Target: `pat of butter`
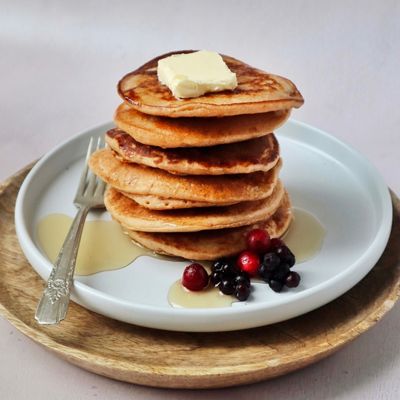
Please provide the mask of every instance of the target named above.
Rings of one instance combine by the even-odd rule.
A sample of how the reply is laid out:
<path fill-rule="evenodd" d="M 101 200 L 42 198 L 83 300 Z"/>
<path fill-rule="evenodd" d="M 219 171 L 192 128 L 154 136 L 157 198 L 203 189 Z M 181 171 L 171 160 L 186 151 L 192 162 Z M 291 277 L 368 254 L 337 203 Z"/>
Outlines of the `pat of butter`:
<path fill-rule="evenodd" d="M 189 98 L 198 97 L 209 92 L 216 92 L 226 90 L 234 90 L 237 86 L 237 81 L 236 74 L 230 71 L 220 55 L 215 52 L 201 50 L 197 52 L 185 54 L 178 54 L 167 57 L 158 61 L 158 65 L 157 72 L 159 81 L 168 87 L 176 98 Z"/>

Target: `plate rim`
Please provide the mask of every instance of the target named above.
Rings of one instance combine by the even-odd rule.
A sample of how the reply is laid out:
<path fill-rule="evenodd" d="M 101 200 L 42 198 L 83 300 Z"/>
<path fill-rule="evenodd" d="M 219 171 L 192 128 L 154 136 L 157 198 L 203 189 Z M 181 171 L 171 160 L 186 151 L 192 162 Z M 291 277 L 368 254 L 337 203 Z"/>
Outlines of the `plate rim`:
<path fill-rule="evenodd" d="M 390 234 L 392 219 L 392 206 L 389 191 L 380 173 L 369 160 L 350 145 L 322 130 L 305 123 L 291 119 L 286 123 L 315 132 L 323 138 L 334 142 L 348 151 L 352 157 L 356 157 L 368 170 L 368 175 L 374 180 L 382 209 L 382 218 L 378 229 L 367 251 L 363 253 L 361 257 L 351 264 L 343 271 L 335 275 L 324 282 L 295 294 L 295 298 L 269 300 L 267 308 L 279 307 L 287 307 L 295 301 L 309 300 L 325 289 L 334 286 L 339 282 L 343 283 L 342 279 L 350 275 L 369 259 L 373 259 L 371 267 L 365 270 L 361 278 L 344 287 L 335 296 L 321 302 L 316 306 L 300 313 L 296 313 L 292 317 L 297 316 L 321 306 L 338 297 L 359 282 L 373 267 L 384 250 Z M 51 269 L 51 264 L 38 249 L 33 239 L 30 235 L 24 215 L 24 203 L 29 193 L 29 189 L 33 179 L 52 157 L 70 143 L 97 130 L 106 130 L 108 126 L 112 126 L 112 122 L 110 121 L 85 130 L 65 140 L 48 152 L 39 160 L 26 177 L 18 193 L 15 210 L 15 225 L 18 239 L 27 258 L 33 264 L 37 261 L 45 268 L 48 276 Z M 211 317 L 221 316 L 221 308 L 211 309 L 207 308 L 199 309 L 170 308 L 130 302 L 111 295 L 89 286 L 82 282 L 75 281 L 72 295 L 72 299 L 82 306 L 81 299 L 91 296 L 101 302 L 108 302 L 112 305 L 128 309 L 133 313 L 137 311 L 155 313 L 161 313 L 166 319 L 175 316 L 180 318 L 199 319 L 206 316 Z M 251 312 L 255 313 L 267 309 L 265 303 L 247 304 L 241 308 L 232 307 L 223 309 L 224 318 L 245 315 Z M 173 330 L 169 328 L 162 328 L 159 324 L 153 325 L 144 324 L 120 318 L 103 312 L 102 314 L 126 322 L 155 328 Z M 188 329 L 187 331 L 207 332 L 221 331 L 221 329 Z M 244 329 L 261 325 L 250 324 L 246 326 L 227 330 Z M 301 144 L 311 146 L 308 142 L 297 140 Z M 296 140 L 296 139 L 289 135 L 288 140 Z M 93 309 L 86 305 L 82 305 L 86 308 Z M 31 266 L 38 272 L 36 266 Z M 317 146 L 313 148 L 321 151 Z"/>

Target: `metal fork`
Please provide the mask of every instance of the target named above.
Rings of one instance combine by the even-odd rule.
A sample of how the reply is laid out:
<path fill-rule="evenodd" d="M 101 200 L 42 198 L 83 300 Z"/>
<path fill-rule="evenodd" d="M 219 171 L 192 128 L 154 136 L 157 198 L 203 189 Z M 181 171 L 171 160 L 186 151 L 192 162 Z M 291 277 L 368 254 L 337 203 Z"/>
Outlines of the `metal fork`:
<path fill-rule="evenodd" d="M 89 143 L 84 167 L 74 201 L 74 205 L 79 209 L 77 213 L 60 251 L 50 275 L 45 289 L 36 311 L 35 318 L 40 324 L 56 324 L 65 318 L 68 308 L 76 261 L 79 245 L 86 217 L 90 209 L 95 208 L 104 208 L 103 196 L 106 184 L 89 171 L 88 164 L 88 160 L 93 152 L 101 148 L 101 138 L 98 139 L 96 147 L 94 149 L 94 141 L 92 136 Z"/>

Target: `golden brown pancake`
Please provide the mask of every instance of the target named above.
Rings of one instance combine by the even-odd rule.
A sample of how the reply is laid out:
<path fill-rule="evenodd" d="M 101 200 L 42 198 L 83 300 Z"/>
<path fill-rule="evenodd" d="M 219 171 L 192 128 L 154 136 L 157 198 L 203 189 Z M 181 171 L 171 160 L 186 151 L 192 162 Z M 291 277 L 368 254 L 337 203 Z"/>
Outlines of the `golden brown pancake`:
<path fill-rule="evenodd" d="M 223 55 L 222 56 L 229 69 L 237 75 L 238 85 L 235 90 L 207 94 L 196 98 L 184 99 L 176 99 L 167 86 L 162 85 L 157 79 L 157 64 L 159 59 L 167 57 L 173 54 L 188 53 L 193 51 L 177 51 L 160 56 L 150 61 L 122 78 L 118 85 L 118 91 L 122 99 L 130 104 L 140 112 L 155 115 L 173 117 L 210 117 L 247 114 L 262 113 L 273 111 L 300 107 L 304 101 L 300 93 L 292 82 L 285 78 L 259 70 L 231 57 Z"/>
<path fill-rule="evenodd" d="M 161 169 L 166 170 L 171 173 L 186 175 L 215 175 L 249 173 L 259 171 L 267 171 L 274 167 L 279 159 L 279 146 L 274 134 L 269 134 L 263 137 L 242 142 L 210 147 L 206 149 L 202 148 L 188 148 L 164 149 L 139 143 L 128 134 L 118 129 L 112 129 L 107 132 L 105 137 L 108 145 L 126 161 Z"/>
<path fill-rule="evenodd" d="M 114 121 L 117 127 L 131 135 L 136 140 L 141 143 L 165 148 L 188 147 L 205 147 L 238 142 L 263 136 L 274 131 L 286 122 L 290 114 L 290 110 L 285 110 L 249 115 L 240 115 L 228 117 L 194 118 L 170 118 L 148 115 L 137 111 L 127 104 L 123 103 L 117 109 L 114 116 Z"/>
<path fill-rule="evenodd" d="M 120 192 L 110 187 L 106 190 L 104 201 L 106 208 L 114 219 L 121 224 L 124 228 L 137 231 L 156 232 L 190 232 L 211 229 L 219 229 L 235 227 L 251 224 L 269 218 L 278 208 L 284 196 L 284 189 L 282 184 L 279 180 L 271 195 L 267 198 L 255 201 L 242 202 L 231 206 L 163 211 L 149 210 L 139 205 L 134 201 L 125 196 Z"/>
<path fill-rule="evenodd" d="M 198 202 L 178 199 L 157 197 L 158 196 L 132 194 L 132 193 L 121 192 L 122 194 L 138 203 L 140 205 L 146 208 L 154 210 L 167 210 L 178 209 L 191 208 L 206 207 L 223 206 L 235 204 L 236 203 L 220 203 Z"/>
<path fill-rule="evenodd" d="M 256 172 L 248 174 L 242 174 L 206 176 L 194 175 L 178 176 L 159 169 L 141 166 L 133 163 L 122 162 L 115 157 L 112 150 L 104 149 L 94 153 L 89 160 L 90 169 L 98 176 L 107 183 L 118 190 L 124 192 L 185 200 L 219 203 L 235 202 L 256 200 L 268 197 L 276 184 L 281 166 L 281 161 L 272 169 L 266 172 Z"/>
<path fill-rule="evenodd" d="M 286 194 L 281 205 L 275 213 L 268 219 L 251 225 L 235 228 L 186 233 L 154 233 L 125 230 L 132 239 L 141 245 L 158 253 L 176 256 L 194 260 L 214 260 L 223 257 L 231 257 L 246 249 L 246 235 L 250 230 L 258 228 L 262 229 L 266 229 L 272 238 L 281 237 L 287 230 L 292 218 L 291 208 L 288 195 Z"/>

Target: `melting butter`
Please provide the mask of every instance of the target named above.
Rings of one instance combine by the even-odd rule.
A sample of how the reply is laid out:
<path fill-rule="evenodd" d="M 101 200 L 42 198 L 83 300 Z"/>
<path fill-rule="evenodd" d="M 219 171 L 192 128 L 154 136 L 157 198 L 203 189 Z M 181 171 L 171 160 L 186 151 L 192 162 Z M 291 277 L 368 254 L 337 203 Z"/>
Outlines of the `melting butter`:
<path fill-rule="evenodd" d="M 150 256 L 156 258 L 163 258 L 171 260 L 172 258 L 160 256 L 148 250 L 133 243 L 129 237 L 123 233 L 119 224 L 113 221 L 92 220 L 85 223 L 79 248 L 75 272 L 78 275 L 88 275 L 104 271 L 119 269 L 129 264 L 137 258 L 141 256 Z M 37 228 L 37 235 L 40 246 L 51 262 L 55 262 L 72 222 L 72 218 L 63 214 L 50 214 L 39 221 Z"/>
<path fill-rule="evenodd" d="M 200 291 L 190 291 L 183 287 L 180 280 L 178 280 L 170 287 L 168 295 L 168 300 L 171 306 L 179 308 L 206 308 L 229 307 L 237 300 L 232 296 L 225 295 L 220 292 L 218 288 L 213 287 L 209 287 Z"/>
<path fill-rule="evenodd" d="M 326 231 L 318 219 L 310 213 L 301 209 L 295 208 L 293 210 L 294 218 L 287 232 L 284 236 L 283 239 L 285 243 L 291 250 L 294 254 L 296 258 L 296 263 L 304 262 L 313 258 L 321 250 Z"/>
<path fill-rule="evenodd" d="M 226 90 L 234 90 L 237 86 L 237 78 L 235 73 L 230 70 L 220 55 L 215 52 L 203 50 L 184 54 L 175 54 L 158 61 L 157 73 L 159 81 L 168 87 L 176 98 L 189 98 L 198 97 L 209 92 L 216 92 Z"/>

